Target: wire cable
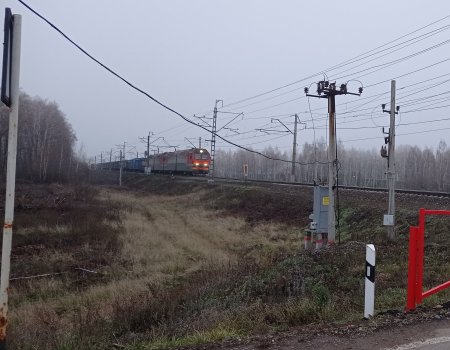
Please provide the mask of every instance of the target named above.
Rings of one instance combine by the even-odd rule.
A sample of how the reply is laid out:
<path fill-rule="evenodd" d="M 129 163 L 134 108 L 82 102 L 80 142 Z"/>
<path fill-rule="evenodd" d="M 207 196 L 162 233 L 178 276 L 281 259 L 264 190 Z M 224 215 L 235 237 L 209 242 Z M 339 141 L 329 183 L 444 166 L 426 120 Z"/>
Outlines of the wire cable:
<path fill-rule="evenodd" d="M 337 69 L 348 64 L 355 63 L 354 59 L 359 59 L 364 56 L 369 54 L 386 46 L 396 42 L 411 35 L 431 26 L 438 23 L 450 18 L 450 15 L 447 15 L 439 19 L 430 23 L 415 30 L 390 41 L 375 48 L 365 52 L 357 56 L 330 67 L 329 67 L 324 70 L 311 75 L 306 77 L 284 85 L 246 98 L 224 105 L 224 108 L 234 105 L 242 103 L 268 94 L 282 89 L 313 78 L 322 75 L 327 72 Z"/>
<path fill-rule="evenodd" d="M 210 132 L 208 129 L 194 122 L 172 108 L 162 102 L 126 79 L 97 59 L 90 54 L 74 41 L 55 25 L 35 10 L 22 0 L 16 0 L 30 11 L 41 19 L 61 35 L 81 52 L 117 78 L 133 89 L 137 91 L 165 109 L 180 117 L 187 122 L 193 125 L 195 125 L 204 130 Z M 228 140 L 216 133 L 215 136 L 225 142 L 231 145 L 249 152 L 257 154 L 265 158 L 288 163 L 292 163 L 292 161 L 284 159 L 274 158 L 260 152 L 255 151 L 237 144 Z M 309 163 L 294 162 L 297 164 L 302 165 L 308 165 Z"/>

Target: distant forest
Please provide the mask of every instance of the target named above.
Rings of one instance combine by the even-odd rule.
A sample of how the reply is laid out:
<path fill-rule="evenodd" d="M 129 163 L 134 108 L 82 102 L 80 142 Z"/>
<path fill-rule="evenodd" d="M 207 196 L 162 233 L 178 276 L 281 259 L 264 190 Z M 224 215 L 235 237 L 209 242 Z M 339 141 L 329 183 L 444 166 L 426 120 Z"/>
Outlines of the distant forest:
<path fill-rule="evenodd" d="M 450 150 L 444 141 L 440 141 L 435 150 L 428 148 L 421 149 L 416 146 L 396 146 L 396 187 L 403 189 L 414 189 L 450 192 Z M 346 148 L 341 142 L 338 146 L 338 163 L 339 167 L 338 178 L 340 185 L 376 187 L 387 187 L 386 175 L 387 165 L 387 159 L 381 157 L 379 150 L 363 150 L 352 148 Z M 243 164 L 248 164 L 248 178 L 253 179 L 291 181 L 291 163 L 272 160 L 244 150 L 232 151 L 217 150 L 216 155 L 215 172 L 217 176 L 243 178 Z M 315 145 L 306 142 L 301 148 L 296 161 L 306 165 L 296 164 L 296 182 L 313 183 L 316 165 L 317 169 L 317 181 L 325 183 L 328 175 L 327 154 L 327 147 L 323 140 Z M 291 160 L 292 152 L 281 151 L 272 147 L 268 147 L 261 152 L 273 158 Z"/>
<path fill-rule="evenodd" d="M 74 150 L 76 139 L 74 131 L 57 104 L 37 97 L 31 97 L 25 93 L 21 93 L 20 97 L 18 131 L 17 168 L 17 177 L 21 179 L 36 182 L 66 181 L 71 179 L 75 179 L 86 166 L 76 158 Z M 6 174 L 7 153 L 9 121 L 9 109 L 2 104 L 0 110 L 0 175 L 4 178 Z"/>

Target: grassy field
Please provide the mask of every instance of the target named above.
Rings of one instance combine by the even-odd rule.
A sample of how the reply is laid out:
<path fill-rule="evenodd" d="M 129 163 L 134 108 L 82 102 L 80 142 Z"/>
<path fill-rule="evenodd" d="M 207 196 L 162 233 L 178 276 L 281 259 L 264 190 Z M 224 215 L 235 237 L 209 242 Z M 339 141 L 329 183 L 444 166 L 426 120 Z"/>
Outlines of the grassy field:
<path fill-rule="evenodd" d="M 405 301 L 407 253 L 407 236 L 403 233 L 394 244 L 384 240 L 384 231 L 378 222 L 384 209 L 378 197 L 363 199 L 344 196 L 341 205 L 341 245 L 321 252 L 304 252 L 301 246 L 301 237 L 311 206 L 310 190 L 276 191 L 263 187 L 239 187 L 190 185 L 164 178 L 148 179 L 129 177 L 126 190 L 110 186 L 85 186 L 69 187 L 47 186 L 19 189 L 12 263 L 9 340 L 13 349 L 110 349 L 115 346 L 130 349 L 157 349 L 197 344 L 253 334 L 281 331 L 290 327 L 313 323 L 354 321 L 361 318 L 363 301 L 363 274 L 366 242 L 376 243 L 378 252 L 377 289 L 376 310 L 402 309 Z M 430 221 L 427 240 L 426 286 L 447 280 L 450 269 L 445 234 L 450 227 L 449 221 L 443 218 Z M 399 210 L 397 230 L 401 233 L 416 219 L 416 203 Z M 431 304 L 447 300 L 448 292 L 427 301 Z M 41 274 L 53 274 L 45 277 L 32 277 Z"/>

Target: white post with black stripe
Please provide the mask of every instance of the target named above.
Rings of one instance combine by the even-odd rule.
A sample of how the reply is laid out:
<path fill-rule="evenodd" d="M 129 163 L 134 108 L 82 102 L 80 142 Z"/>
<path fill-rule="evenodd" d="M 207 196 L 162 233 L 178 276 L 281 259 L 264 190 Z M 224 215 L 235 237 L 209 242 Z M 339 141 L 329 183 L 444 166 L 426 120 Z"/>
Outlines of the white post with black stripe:
<path fill-rule="evenodd" d="M 375 290 L 375 271 L 376 253 L 375 248 L 373 244 L 366 244 L 366 253 L 365 276 L 365 299 L 364 318 L 368 319 L 369 317 L 374 315 Z"/>

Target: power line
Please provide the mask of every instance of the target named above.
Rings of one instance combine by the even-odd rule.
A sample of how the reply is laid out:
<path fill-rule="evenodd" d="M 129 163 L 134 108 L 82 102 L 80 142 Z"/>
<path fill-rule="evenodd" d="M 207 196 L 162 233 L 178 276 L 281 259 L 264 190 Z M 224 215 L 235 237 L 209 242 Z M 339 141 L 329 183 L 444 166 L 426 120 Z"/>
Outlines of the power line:
<path fill-rule="evenodd" d="M 375 48 L 365 52 L 357 56 L 330 67 L 329 67 L 322 71 L 281 86 L 240 100 L 224 105 L 224 109 L 225 108 L 248 101 L 271 93 L 282 89 L 311 79 L 317 76 L 323 75 L 323 73 L 332 71 L 348 64 L 354 63 L 355 60 L 362 59 L 361 57 L 365 56 L 369 54 L 386 46 L 396 42 L 413 34 L 431 26 L 444 20 L 450 17 L 450 15 L 447 15 L 439 19 L 408 33 L 386 43 Z"/>
<path fill-rule="evenodd" d="M 128 80 L 123 77 L 110 68 L 94 57 L 85 50 L 79 45 L 71 39 L 55 25 L 43 16 L 33 9 L 27 4 L 22 0 L 17 0 L 19 2 L 33 13 L 40 18 L 49 25 L 60 34 L 74 46 L 84 54 L 99 65 L 117 78 L 124 82 L 124 83 L 153 101 L 165 109 L 180 117 L 187 122 L 193 125 L 195 125 L 204 130 L 210 132 L 208 129 L 192 121 L 180 113 L 160 101 L 145 91 L 139 88 Z M 257 154 L 265 158 L 274 160 L 284 162 L 292 163 L 292 161 L 283 159 L 274 158 L 264 154 L 247 148 L 232 142 L 217 134 L 215 134 L 219 139 L 232 145 L 236 147 L 247 151 L 253 153 Z M 303 165 L 307 165 L 308 163 L 295 162 L 298 164 Z"/>
<path fill-rule="evenodd" d="M 400 134 L 396 134 L 396 137 L 401 136 L 405 136 L 419 134 L 433 132 L 446 130 L 450 130 L 450 127 L 446 128 L 443 128 L 427 130 L 423 130 L 415 132 L 405 133 Z M 380 137 L 372 137 L 368 138 L 363 138 L 347 140 L 340 140 L 340 142 L 344 142 L 342 143 L 349 142 L 362 141 L 376 139 L 380 139 Z"/>

